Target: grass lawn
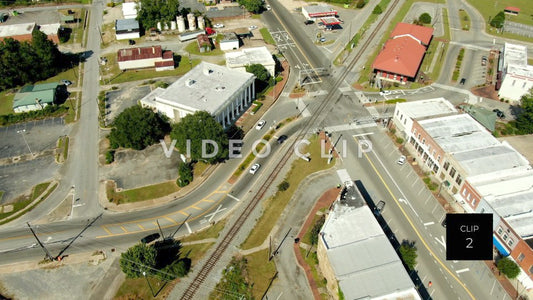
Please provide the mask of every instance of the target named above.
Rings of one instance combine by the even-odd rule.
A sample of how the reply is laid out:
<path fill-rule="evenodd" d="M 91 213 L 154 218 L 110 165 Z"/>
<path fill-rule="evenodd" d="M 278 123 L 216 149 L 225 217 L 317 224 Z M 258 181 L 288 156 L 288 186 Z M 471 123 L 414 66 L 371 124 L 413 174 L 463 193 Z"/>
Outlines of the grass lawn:
<path fill-rule="evenodd" d="M 272 278 L 276 272 L 276 267 L 274 261 L 268 261 L 268 255 L 269 257 L 268 249 L 263 249 L 265 250 L 258 251 L 244 257 L 247 259 L 247 266 L 248 274 L 250 282 L 253 286 L 252 292 L 255 299 L 260 299 L 266 290 Z M 293 251 L 288 247 L 286 251 Z"/>
<path fill-rule="evenodd" d="M 469 31 L 469 30 L 471 27 L 471 21 L 466 11 L 462 9 L 459 9 L 459 16 L 462 30 Z"/>
<path fill-rule="evenodd" d="M 202 61 L 194 58 L 190 64 L 188 56 L 178 56 L 179 62 L 178 67 L 173 70 L 161 71 L 155 71 L 155 69 L 150 69 L 128 70 L 123 72 L 120 70 L 116 61 L 118 56 L 115 53 L 104 56 L 109 60 L 105 66 L 101 66 L 102 74 L 105 79 L 100 83 L 105 84 L 116 84 L 126 82 L 141 80 L 151 79 L 156 77 L 177 76 L 185 74 L 193 67 Z"/>
<path fill-rule="evenodd" d="M 518 16 L 514 16 L 506 15 L 506 20 L 525 24 L 533 26 L 533 18 L 530 16 L 533 15 L 533 5 L 531 5 L 531 0 L 513 0 L 497 1 L 475 0 L 468 0 L 466 1 L 476 8 L 483 16 L 488 25 L 489 18 L 493 18 L 498 12 L 503 11 L 505 7 L 512 6 L 520 8 L 521 10 Z"/>
<path fill-rule="evenodd" d="M 58 82 L 59 84 L 60 80 L 65 79 L 70 81 L 74 84 L 71 86 L 76 86 L 78 82 L 78 78 L 79 66 L 74 65 L 73 68 L 71 68 L 45 80 L 37 82 L 36 84 L 47 83 Z"/>
<path fill-rule="evenodd" d="M 327 288 L 325 283 L 325 279 L 318 271 L 318 260 L 316 252 L 316 248 L 314 245 L 310 252 L 300 247 L 299 249 L 301 254 L 305 261 L 309 266 L 311 270 L 312 276 L 317 285 L 318 289 L 325 292 L 320 294 L 321 299 L 329 299 L 329 296 L 327 292 Z"/>
<path fill-rule="evenodd" d="M 212 238 L 218 238 L 220 234 L 220 232 L 224 227 L 226 224 L 226 219 L 223 220 L 219 222 L 218 222 L 213 226 L 208 227 L 208 228 L 196 233 L 188 235 L 180 240 L 184 243 L 187 242 L 197 241 Z"/>
<path fill-rule="evenodd" d="M 276 45 L 276 44 L 273 38 L 267 28 L 260 28 L 259 30 L 265 42 L 269 44 Z"/>
<path fill-rule="evenodd" d="M 70 123 L 75 122 L 75 120 L 79 119 L 81 107 L 81 92 L 73 92 L 69 97 L 69 98 L 63 105 L 67 107 L 68 107 L 68 111 L 65 117 L 65 121 L 66 123 Z M 73 108 L 77 105 L 76 109 Z M 76 115 L 77 113 L 77 117 L 76 119 Z"/>
<path fill-rule="evenodd" d="M 308 145 L 307 150 L 302 150 L 301 153 L 309 152 L 312 159 L 309 163 L 301 159 L 295 160 L 285 178 L 286 181 L 289 182 L 289 188 L 285 191 L 281 192 L 279 191 L 272 197 L 263 202 L 263 213 L 257 222 L 254 228 L 241 247 L 243 249 L 249 249 L 261 245 L 268 236 L 288 202 L 289 202 L 301 181 L 309 175 L 315 172 L 334 166 L 335 162 L 334 159 L 328 166 L 326 158 L 320 158 L 320 152 L 321 148 L 318 136 L 314 135 L 309 141 L 312 143 Z"/>
<path fill-rule="evenodd" d="M 185 51 L 189 52 L 191 54 L 195 55 L 212 56 L 223 55 L 224 53 L 223 51 L 213 46 L 212 50 L 208 52 L 203 52 L 202 54 L 199 50 L 196 40 L 193 40 L 195 41 L 189 43 L 185 48 Z"/>
<path fill-rule="evenodd" d="M 47 189 L 51 182 L 47 182 L 36 185 L 29 196 L 21 196 L 15 199 L 13 203 L 14 207 L 13 211 L 6 213 L 0 213 L 0 220 L 5 218 L 21 210 L 27 209 L 28 211 L 32 209 L 37 205 L 43 200 L 47 198 L 50 193 L 57 187 L 57 183 L 40 199 L 38 203 L 30 207 L 28 207 L 31 203 Z M 0 225 L 5 223 L 8 221 L 0 221 Z"/>
<path fill-rule="evenodd" d="M 80 19 L 79 23 L 75 24 L 69 24 L 64 27 L 70 28 L 72 31 L 70 35 L 69 40 L 65 43 L 61 43 L 62 45 L 71 44 L 82 43 L 83 33 L 83 26 L 84 22 L 83 18 L 85 17 L 86 9 L 84 8 L 79 9 L 73 8 L 75 9 L 69 9 L 75 13 L 71 15 L 76 19 Z M 59 10 L 59 14 L 60 13 L 64 15 L 68 15 L 68 9 L 62 9 L 64 10 Z"/>
<path fill-rule="evenodd" d="M 181 253 L 182 257 L 187 257 L 191 259 L 191 266 L 194 266 L 206 253 L 214 243 L 200 243 L 202 244 L 187 245 L 183 246 L 181 250 Z"/>
<path fill-rule="evenodd" d="M 114 299 L 119 299 L 123 300 L 130 299 L 166 299 L 172 290 L 175 285 L 175 283 L 166 284 L 166 285 L 157 296 L 154 298 L 151 291 L 146 279 L 144 278 L 138 278 L 136 279 L 126 279 L 122 284 L 115 295 Z M 148 277 L 151 286 L 155 293 L 160 289 L 165 282 L 152 277 Z"/>
<path fill-rule="evenodd" d="M 13 102 L 15 94 L 10 92 L 11 89 L 3 91 L 0 94 L 0 115 L 5 115 L 9 114 L 14 113 L 13 108 Z"/>
<path fill-rule="evenodd" d="M 114 184 L 109 182 L 106 186 L 107 195 L 109 201 L 114 203 L 119 204 L 142 201 L 154 199 L 162 197 L 178 191 L 180 188 L 176 185 L 175 181 L 169 181 L 161 183 L 133 189 L 117 192 Z"/>

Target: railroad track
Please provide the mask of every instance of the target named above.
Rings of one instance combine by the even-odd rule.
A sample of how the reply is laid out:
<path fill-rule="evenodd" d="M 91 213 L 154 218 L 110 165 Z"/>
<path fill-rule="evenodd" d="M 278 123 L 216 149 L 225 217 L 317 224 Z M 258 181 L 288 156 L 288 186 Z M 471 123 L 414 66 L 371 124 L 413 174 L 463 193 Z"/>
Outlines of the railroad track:
<path fill-rule="evenodd" d="M 328 104 L 333 105 L 336 92 L 351 69 L 366 51 L 369 45 L 367 42 L 359 50 L 335 82 L 328 87 L 331 92 L 327 94 L 324 100 L 320 103 L 316 112 L 305 122 L 303 127 L 298 133 L 297 137 L 290 146 L 256 194 L 248 204 L 245 209 L 232 226 L 229 231 L 223 238 L 205 264 L 185 291 L 181 299 L 192 299 L 195 294 L 239 231 L 242 226 L 252 212 L 263 197 L 290 157 L 295 143 L 299 140 L 304 138 L 311 128 L 320 124 L 318 119 L 323 111 L 327 111 Z M 400 0 L 395 0 L 386 12 L 383 17 L 375 28 L 370 34 L 369 39 L 373 38 L 377 33 Z"/>

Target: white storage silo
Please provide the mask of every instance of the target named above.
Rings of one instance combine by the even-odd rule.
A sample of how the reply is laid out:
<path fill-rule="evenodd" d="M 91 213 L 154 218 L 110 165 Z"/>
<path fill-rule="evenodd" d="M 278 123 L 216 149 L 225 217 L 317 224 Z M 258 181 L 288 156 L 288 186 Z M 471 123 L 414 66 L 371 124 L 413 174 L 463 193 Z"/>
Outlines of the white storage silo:
<path fill-rule="evenodd" d="M 156 26 L 158 30 L 158 31 L 162 31 L 161 22 L 157 22 L 157 26 Z"/>
<path fill-rule="evenodd" d="M 180 33 L 185 31 L 185 22 L 183 16 L 180 15 L 176 17 L 177 26 L 178 28 L 178 32 L 180 32 Z"/>
<path fill-rule="evenodd" d="M 171 23 L 171 30 L 176 30 L 176 21 L 171 21 L 170 25 Z"/>
<path fill-rule="evenodd" d="M 188 24 L 189 26 L 189 30 L 194 31 L 192 30 L 196 30 L 196 22 L 195 17 L 193 13 L 189 13 L 187 16 Z"/>
<path fill-rule="evenodd" d="M 203 16 L 198 16 L 197 18 L 198 28 L 203 30 L 204 28 L 205 30 L 205 22 Z"/>

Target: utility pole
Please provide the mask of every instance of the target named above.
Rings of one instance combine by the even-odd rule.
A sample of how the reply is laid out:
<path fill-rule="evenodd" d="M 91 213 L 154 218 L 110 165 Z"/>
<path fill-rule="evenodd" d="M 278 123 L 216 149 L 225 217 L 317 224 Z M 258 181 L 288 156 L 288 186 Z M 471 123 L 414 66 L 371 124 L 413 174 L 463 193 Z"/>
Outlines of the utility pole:
<path fill-rule="evenodd" d="M 277 254 L 278 254 L 280 248 L 290 232 L 292 228 L 289 228 L 289 229 L 282 240 L 279 244 L 278 246 L 270 256 L 269 261 L 272 260 L 273 257 Z"/>
<path fill-rule="evenodd" d="M 190 218 L 191 214 L 189 214 L 186 218 L 180 225 L 176 230 L 170 237 L 172 237 L 172 239 L 175 235 L 183 225 L 183 223 L 184 225 L 189 218 Z"/>
<path fill-rule="evenodd" d="M 41 247 L 45 253 L 46 254 L 46 258 L 50 260 L 51 261 L 55 260 L 51 255 L 44 245 L 42 243 L 37 236 L 28 221 L 27 224 L 30 230 L 37 241 L 38 243 Z"/>
<path fill-rule="evenodd" d="M 159 230 L 161 234 L 161 236 L 163 239 L 164 241 L 165 239 L 165 237 L 160 225 L 158 221 L 159 220 L 156 220 Z"/>

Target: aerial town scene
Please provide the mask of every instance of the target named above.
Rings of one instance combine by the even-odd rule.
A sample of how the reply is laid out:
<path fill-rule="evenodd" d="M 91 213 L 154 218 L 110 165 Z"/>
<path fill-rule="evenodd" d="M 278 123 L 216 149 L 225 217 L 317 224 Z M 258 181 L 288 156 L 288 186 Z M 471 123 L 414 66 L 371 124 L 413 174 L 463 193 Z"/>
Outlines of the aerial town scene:
<path fill-rule="evenodd" d="M 248 299 L 511 300 L 533 300 L 533 1 L 526 0 L 0 0 L 0 299 L 93 299 Z"/>

